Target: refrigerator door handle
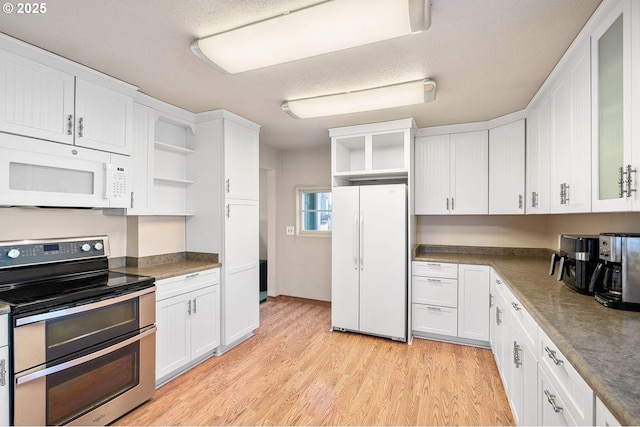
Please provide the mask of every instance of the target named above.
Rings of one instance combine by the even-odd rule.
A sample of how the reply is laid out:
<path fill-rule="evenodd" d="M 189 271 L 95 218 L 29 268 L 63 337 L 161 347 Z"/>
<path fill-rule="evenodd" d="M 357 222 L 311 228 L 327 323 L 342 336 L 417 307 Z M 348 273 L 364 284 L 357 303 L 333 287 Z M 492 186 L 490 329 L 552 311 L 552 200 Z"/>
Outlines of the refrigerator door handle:
<path fill-rule="evenodd" d="M 360 210 L 359 232 L 359 240 L 360 252 L 359 256 L 360 260 L 360 269 L 363 270 L 364 268 L 364 247 L 363 243 L 364 229 L 364 212 Z"/>
<path fill-rule="evenodd" d="M 353 245 L 353 255 L 354 269 L 358 270 L 358 243 L 359 239 L 358 218 L 358 211 L 354 211 L 353 228 L 353 234 L 354 238 Z"/>

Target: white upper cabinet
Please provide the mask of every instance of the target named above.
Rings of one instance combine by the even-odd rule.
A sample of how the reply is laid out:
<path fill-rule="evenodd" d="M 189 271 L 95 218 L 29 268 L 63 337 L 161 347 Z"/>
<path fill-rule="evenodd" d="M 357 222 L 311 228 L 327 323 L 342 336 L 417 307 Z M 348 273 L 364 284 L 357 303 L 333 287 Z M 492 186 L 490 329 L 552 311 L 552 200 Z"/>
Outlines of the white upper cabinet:
<path fill-rule="evenodd" d="M 259 134 L 254 129 L 241 125 L 230 120 L 224 122 L 224 156 L 225 198 L 251 200 L 258 200 L 259 196 Z"/>
<path fill-rule="evenodd" d="M 133 131 L 133 98 L 76 77 L 76 114 L 75 145 L 123 154 L 131 154 Z"/>
<path fill-rule="evenodd" d="M 330 129 L 332 146 L 332 173 L 335 185 L 339 185 L 341 180 L 351 181 L 364 180 L 372 178 L 407 178 L 410 164 L 410 145 L 412 141 L 415 124 L 413 119 L 403 119 L 395 121 Z"/>
<path fill-rule="evenodd" d="M 489 214 L 524 214 L 525 208 L 525 123 L 523 119 L 515 122 L 503 125 L 489 130 Z"/>
<path fill-rule="evenodd" d="M 440 214 L 488 214 L 488 135 L 486 130 L 478 131 L 420 137 L 416 138 L 415 147 L 415 213 L 419 215 Z"/>
<path fill-rule="evenodd" d="M 526 207 L 526 213 L 533 214 L 549 213 L 550 207 L 550 157 L 551 135 L 551 113 L 548 95 L 543 95 L 529 112 L 526 122 L 527 133 L 526 142 L 526 191 L 525 195 Z"/>
<path fill-rule="evenodd" d="M 591 212 L 591 80 L 590 43 L 587 39 L 575 51 L 550 89 L 552 147 L 551 152 L 551 213 L 562 213 Z"/>
<path fill-rule="evenodd" d="M 638 163 L 633 160 L 631 121 L 632 102 L 631 79 L 631 1 L 619 1 L 609 12 L 592 34 L 591 41 L 592 69 L 592 149 L 592 187 L 593 211 L 629 211 L 638 201 L 637 183 L 638 177 L 637 171 Z"/>
<path fill-rule="evenodd" d="M 0 37 L 0 97 L 3 101 L 0 106 L 0 131 L 34 138 L 75 145 L 120 154 L 130 155 L 132 150 L 133 94 L 135 88 L 106 76 L 7 37 Z"/>
<path fill-rule="evenodd" d="M 63 143 L 73 144 L 74 112 L 74 76 L 4 50 L 0 50 L 0 100 L 0 130 L 7 132 Z"/>

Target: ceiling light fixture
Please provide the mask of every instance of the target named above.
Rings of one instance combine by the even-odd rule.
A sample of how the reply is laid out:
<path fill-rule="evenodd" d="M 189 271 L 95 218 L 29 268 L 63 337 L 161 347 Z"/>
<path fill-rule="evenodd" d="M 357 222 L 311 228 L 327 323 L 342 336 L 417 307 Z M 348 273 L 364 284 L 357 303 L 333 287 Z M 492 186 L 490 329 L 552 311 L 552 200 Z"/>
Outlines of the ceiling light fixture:
<path fill-rule="evenodd" d="M 327 0 L 307 7 L 196 40 L 191 43 L 191 49 L 199 57 L 220 71 L 230 74 L 238 73 L 354 47 L 424 31 L 430 26 L 430 0 Z"/>
<path fill-rule="evenodd" d="M 343 93 L 286 101 L 280 107 L 291 116 L 298 119 L 337 115 L 425 103 L 433 101 L 436 95 L 436 82 L 429 79 L 424 79 L 379 87 Z"/>

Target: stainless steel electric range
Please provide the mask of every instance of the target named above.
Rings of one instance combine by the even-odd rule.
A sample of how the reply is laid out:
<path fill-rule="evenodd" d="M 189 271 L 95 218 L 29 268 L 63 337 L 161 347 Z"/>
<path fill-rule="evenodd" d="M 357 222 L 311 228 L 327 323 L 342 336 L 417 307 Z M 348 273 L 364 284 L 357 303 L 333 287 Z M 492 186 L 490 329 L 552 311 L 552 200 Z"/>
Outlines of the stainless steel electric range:
<path fill-rule="evenodd" d="M 106 236 L 90 237 L 0 242 L 0 301 L 10 306 L 10 340 L 11 422 L 16 425 L 105 425 L 152 397 L 155 389 L 155 278 L 108 271 L 109 242 Z"/>

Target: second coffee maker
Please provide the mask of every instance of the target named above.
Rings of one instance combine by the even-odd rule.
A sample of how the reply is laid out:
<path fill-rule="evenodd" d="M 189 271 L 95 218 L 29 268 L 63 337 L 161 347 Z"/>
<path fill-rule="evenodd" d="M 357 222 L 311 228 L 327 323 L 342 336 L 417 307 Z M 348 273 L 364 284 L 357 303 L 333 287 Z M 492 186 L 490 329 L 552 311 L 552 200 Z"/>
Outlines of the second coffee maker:
<path fill-rule="evenodd" d="M 593 295 L 595 291 L 595 286 L 590 284 L 593 273 L 598 263 L 598 250 L 599 236 L 590 236 L 562 235 L 560 241 L 560 249 L 559 254 L 554 253 L 552 256 L 549 274 L 552 275 L 556 272 L 556 266 L 559 261 L 559 266 L 557 274 L 557 280 L 562 281 L 570 288 L 582 294 Z"/>

